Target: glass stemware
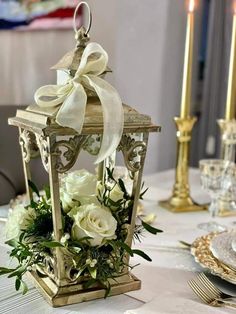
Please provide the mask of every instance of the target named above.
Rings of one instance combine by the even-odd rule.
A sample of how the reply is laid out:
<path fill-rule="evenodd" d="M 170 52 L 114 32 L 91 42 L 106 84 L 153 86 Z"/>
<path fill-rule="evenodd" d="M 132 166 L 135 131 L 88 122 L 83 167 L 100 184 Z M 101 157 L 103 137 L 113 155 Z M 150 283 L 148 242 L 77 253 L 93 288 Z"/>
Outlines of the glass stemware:
<path fill-rule="evenodd" d="M 234 164 L 230 166 L 230 171 L 226 177 L 225 184 L 225 189 L 226 191 L 225 197 L 226 199 L 228 195 L 228 198 L 230 206 L 229 210 L 232 211 L 236 210 L 236 165 Z"/>
<path fill-rule="evenodd" d="M 201 184 L 202 188 L 206 190 L 209 194 L 211 198 L 211 203 L 208 209 L 213 219 L 218 213 L 219 211 L 219 206 L 218 201 L 220 197 L 226 193 L 229 187 L 230 183 L 230 177 L 234 163 L 225 160 L 217 159 L 206 159 L 204 160 L 200 160 L 199 164 L 200 170 L 200 174 Z M 209 222 L 199 224 L 198 227 L 209 232 L 221 232 L 226 230 L 226 227 L 219 224 L 213 220 Z"/>

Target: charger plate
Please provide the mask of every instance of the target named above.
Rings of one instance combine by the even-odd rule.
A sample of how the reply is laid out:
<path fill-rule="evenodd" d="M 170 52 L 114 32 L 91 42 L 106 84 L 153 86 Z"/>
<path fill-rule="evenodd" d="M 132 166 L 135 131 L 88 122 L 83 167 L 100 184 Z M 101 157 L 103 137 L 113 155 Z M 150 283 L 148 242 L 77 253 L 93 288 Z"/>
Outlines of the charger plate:
<path fill-rule="evenodd" d="M 219 233 L 211 233 L 198 238 L 193 242 L 193 243 L 191 247 L 191 253 L 194 257 L 196 262 L 202 266 L 202 267 L 207 269 L 214 275 L 218 276 L 227 281 L 236 285 L 236 271 L 231 268 L 217 259 L 213 254 L 210 247 L 211 246 L 211 242 L 214 238 L 215 237 L 219 235 Z"/>
<path fill-rule="evenodd" d="M 215 258 L 216 258 L 220 261 L 236 271 L 236 252 L 233 250 L 232 245 L 233 240 L 236 239 L 236 235 L 235 231 L 230 231 L 232 232 L 227 232 L 221 233 L 215 236 L 212 240 L 210 246 L 211 251 Z"/>

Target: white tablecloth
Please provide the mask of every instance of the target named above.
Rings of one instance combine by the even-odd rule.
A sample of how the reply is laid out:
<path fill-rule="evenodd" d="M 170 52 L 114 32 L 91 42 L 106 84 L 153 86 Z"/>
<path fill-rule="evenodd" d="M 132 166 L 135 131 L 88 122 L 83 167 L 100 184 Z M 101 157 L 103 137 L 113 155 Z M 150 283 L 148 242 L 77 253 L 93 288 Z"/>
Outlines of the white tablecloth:
<path fill-rule="evenodd" d="M 208 212 L 199 212 L 174 214 L 164 209 L 157 205 L 157 200 L 168 197 L 172 188 L 174 172 L 172 170 L 146 177 L 145 180 L 146 186 L 150 187 L 143 202 L 146 212 L 152 212 L 158 215 L 154 225 L 163 230 L 162 234 L 155 235 L 145 234 L 142 243 L 135 243 L 136 248 L 144 249 L 147 254 L 153 259 L 152 264 L 140 258 L 136 257 L 132 259 L 132 264 L 141 263 L 141 265 L 135 268 L 133 272 L 136 276 L 142 280 L 142 289 L 122 295 L 88 302 L 55 309 L 51 308 L 43 299 L 36 289 L 32 287 L 26 296 L 22 296 L 14 290 L 14 282 L 4 277 L 0 277 L 0 313 L 32 314 L 55 313 L 67 314 L 72 313 L 91 314 L 89 313 L 104 314 L 123 313 L 128 310 L 139 308 L 141 310 L 144 303 L 149 302 L 158 298 L 163 301 L 159 309 L 156 307 L 156 314 L 183 313 L 189 314 L 195 313 L 199 307 L 199 313 L 234 313 L 228 309 L 217 310 L 203 304 L 193 293 L 187 285 L 187 281 L 195 275 L 194 273 L 202 270 L 194 261 L 188 250 L 184 248 L 179 244 L 178 240 L 183 240 L 187 242 L 191 242 L 203 232 L 195 227 L 199 222 L 208 221 L 210 217 Z M 206 195 L 201 191 L 199 183 L 198 170 L 191 170 L 190 181 L 192 190 L 192 194 L 195 199 L 204 201 L 208 199 Z M 228 291 L 236 294 L 236 290 L 235 286 L 224 282 L 219 279 L 213 278 L 218 284 Z M 236 217 L 229 217 L 216 219 L 232 228 Z M 6 264 L 7 258 L 6 254 L 7 248 L 1 244 L 0 265 Z M 177 296 L 176 302 L 181 303 L 183 299 L 183 307 L 189 306 L 184 313 L 179 311 L 181 304 L 175 308 L 173 303 Z M 144 309 L 141 313 L 148 314 L 148 310 Z M 167 302 L 168 298 L 173 301 Z M 191 311 L 195 308 L 195 312 Z"/>

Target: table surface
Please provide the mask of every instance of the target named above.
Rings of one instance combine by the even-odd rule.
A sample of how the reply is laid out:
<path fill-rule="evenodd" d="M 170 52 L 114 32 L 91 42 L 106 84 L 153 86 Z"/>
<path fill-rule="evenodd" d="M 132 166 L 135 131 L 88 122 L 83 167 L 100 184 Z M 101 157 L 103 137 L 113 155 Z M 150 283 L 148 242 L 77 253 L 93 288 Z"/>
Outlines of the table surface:
<path fill-rule="evenodd" d="M 196 305 L 201 302 L 192 292 L 186 282 L 195 275 L 194 273 L 202 270 L 199 265 L 195 263 L 188 249 L 184 248 L 179 244 L 179 240 L 183 240 L 190 243 L 198 236 L 204 233 L 196 227 L 198 223 L 210 220 L 209 212 L 202 212 L 182 213 L 174 214 L 160 207 L 157 201 L 168 197 L 172 188 L 174 177 L 174 170 L 169 170 L 164 172 L 145 177 L 145 182 L 149 189 L 143 202 L 145 213 L 155 213 L 157 217 L 155 221 L 154 226 L 163 230 L 164 232 L 155 236 L 146 233 L 142 243 L 135 243 L 134 247 L 143 249 L 152 259 L 152 264 L 138 257 L 133 258 L 130 263 L 134 264 L 141 263 L 138 267 L 134 268 L 133 272 L 138 278 L 142 280 L 142 290 L 131 292 L 126 294 L 88 302 L 59 308 L 51 308 L 42 297 L 30 282 L 30 289 L 27 295 L 23 296 L 14 290 L 14 280 L 9 279 L 4 276 L 0 278 L 0 313 L 15 313 L 19 314 L 34 313 L 57 313 L 66 314 L 73 313 L 88 314 L 92 313 L 101 314 L 113 314 L 123 313 L 127 310 L 141 307 L 144 303 L 149 302 L 157 296 L 167 293 L 170 295 L 181 294 L 187 300 L 192 300 Z M 206 194 L 201 190 L 199 180 L 199 174 L 197 170 L 191 168 L 190 175 L 190 182 L 192 195 L 195 200 L 204 202 L 209 200 Z M 1 244 L 0 265 L 7 265 L 8 261 L 7 252 L 7 248 L 1 235 Z M 236 220 L 236 217 L 219 218 L 215 219 L 233 229 Z M 236 294 L 236 290 L 235 286 L 224 282 L 220 279 L 214 278 L 219 285 Z M 4 223 L 1 221 L 1 231 L 3 236 Z M 168 310 L 160 312 L 156 308 L 156 313 L 169 313 Z M 229 309 L 219 313 L 231 313 Z M 7 206 L 0 208 L 3 213 Z M 186 310 L 186 314 L 191 312 Z M 204 307 L 209 308 L 206 304 Z"/>

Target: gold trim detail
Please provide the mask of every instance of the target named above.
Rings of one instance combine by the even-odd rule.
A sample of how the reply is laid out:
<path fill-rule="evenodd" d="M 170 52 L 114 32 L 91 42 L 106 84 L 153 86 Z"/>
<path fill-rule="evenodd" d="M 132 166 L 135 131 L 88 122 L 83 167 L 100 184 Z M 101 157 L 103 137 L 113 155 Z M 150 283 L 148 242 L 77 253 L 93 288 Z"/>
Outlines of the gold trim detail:
<path fill-rule="evenodd" d="M 219 233 L 210 233 L 210 234 L 197 238 L 193 243 L 191 247 L 191 253 L 194 257 L 196 262 L 202 266 L 203 268 L 207 268 L 214 275 L 216 275 L 229 282 L 236 284 L 236 275 L 235 271 L 230 268 L 226 265 L 221 262 L 216 258 L 214 256 L 210 248 L 211 240 Z"/>

